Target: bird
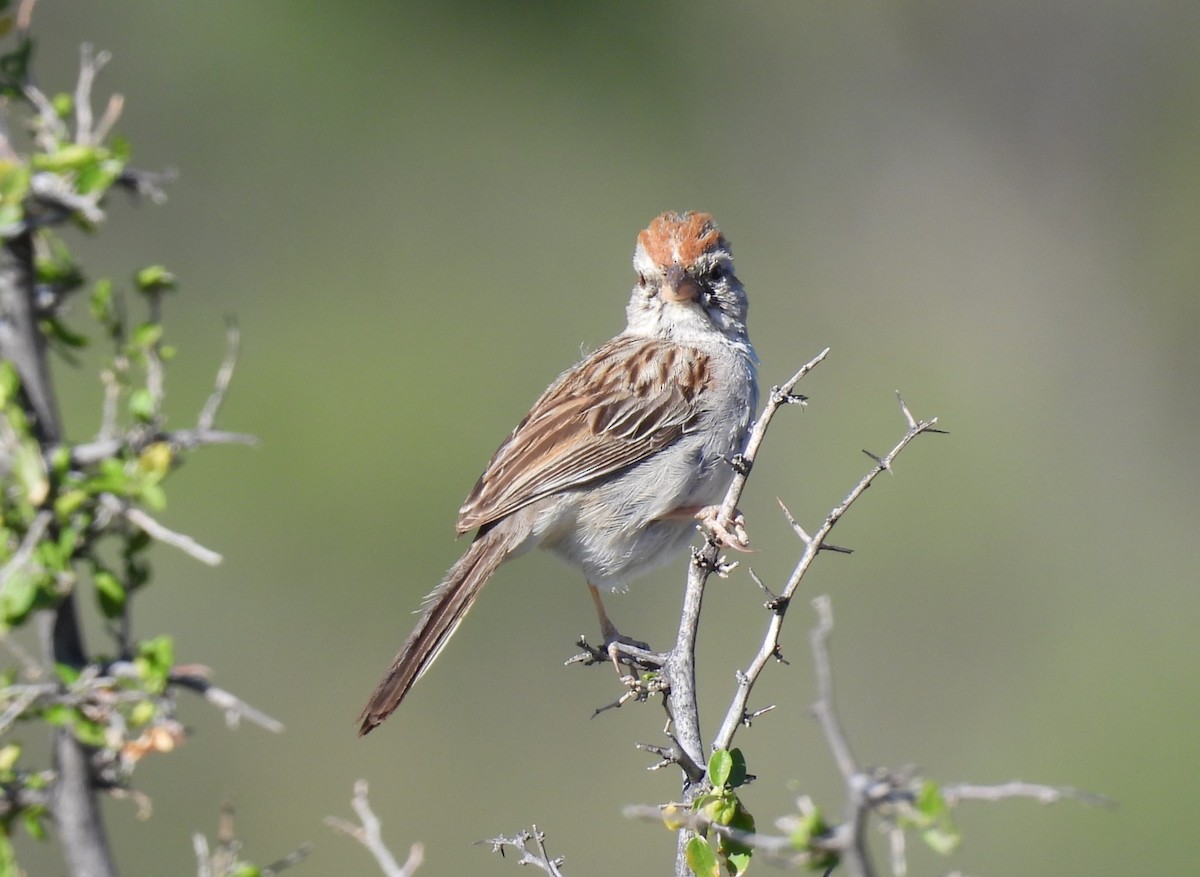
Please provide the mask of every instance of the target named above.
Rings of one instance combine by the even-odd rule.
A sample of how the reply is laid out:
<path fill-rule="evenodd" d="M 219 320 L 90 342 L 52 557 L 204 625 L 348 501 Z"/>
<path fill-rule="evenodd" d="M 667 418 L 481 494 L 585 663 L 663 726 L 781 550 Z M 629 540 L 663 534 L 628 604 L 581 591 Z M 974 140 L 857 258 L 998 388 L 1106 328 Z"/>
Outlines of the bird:
<path fill-rule="evenodd" d="M 758 400 L 757 358 L 747 332 L 748 296 L 734 272 L 731 247 L 709 213 L 663 212 L 638 234 L 632 262 L 636 278 L 626 309 L 627 327 L 553 381 L 496 451 L 458 512 L 457 534 L 475 533 L 470 545 L 425 600 L 418 621 L 358 717 L 360 737 L 386 720 L 438 657 L 499 565 L 535 547 L 546 549 L 583 573 L 596 606 L 606 646 L 621 637 L 603 609 L 600 590 L 622 590 L 631 579 L 669 560 L 690 543 L 700 518 L 726 543 L 742 541 L 745 532 L 729 533 L 715 512 L 733 477 L 732 459 L 741 451 Z"/>

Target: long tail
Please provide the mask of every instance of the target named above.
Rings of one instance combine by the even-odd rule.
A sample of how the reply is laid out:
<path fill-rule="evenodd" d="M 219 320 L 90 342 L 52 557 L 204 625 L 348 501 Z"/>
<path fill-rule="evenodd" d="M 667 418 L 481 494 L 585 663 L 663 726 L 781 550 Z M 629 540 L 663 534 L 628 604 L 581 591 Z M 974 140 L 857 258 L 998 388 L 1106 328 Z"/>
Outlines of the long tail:
<path fill-rule="evenodd" d="M 365 735 L 381 723 L 398 707 L 413 685 L 431 666 L 460 624 L 481 590 L 499 565 L 511 553 L 503 534 L 494 529 L 477 538 L 448 572 L 443 581 L 427 596 L 425 611 L 371 696 L 359 718 L 359 736 Z"/>

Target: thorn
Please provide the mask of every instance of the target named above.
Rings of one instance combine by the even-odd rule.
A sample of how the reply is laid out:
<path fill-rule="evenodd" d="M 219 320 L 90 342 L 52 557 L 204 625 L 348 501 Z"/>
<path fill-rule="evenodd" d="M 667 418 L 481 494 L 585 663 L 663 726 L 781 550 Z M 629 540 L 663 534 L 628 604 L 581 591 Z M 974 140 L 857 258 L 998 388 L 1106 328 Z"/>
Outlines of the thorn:
<path fill-rule="evenodd" d="M 875 462 L 881 470 L 891 471 L 890 460 L 880 457 L 865 449 L 861 451 Z"/>
<path fill-rule="evenodd" d="M 765 605 L 768 609 L 773 609 L 773 604 L 777 603 L 780 598 L 771 591 L 752 568 L 748 568 L 748 572 L 751 578 L 768 597 L 768 601 Z"/>
<path fill-rule="evenodd" d="M 790 526 L 800 539 L 807 545 L 811 543 L 812 539 L 802 527 L 798 523 L 780 498 L 776 496 L 776 500 L 783 512 Z"/>
<path fill-rule="evenodd" d="M 747 727 L 751 726 L 753 720 L 773 710 L 777 707 L 773 704 L 760 709 L 743 713 L 742 723 Z"/>
<path fill-rule="evenodd" d="M 835 553 L 850 554 L 854 553 L 854 550 L 849 548 L 839 546 L 826 542 L 824 542 L 819 546 L 818 551 L 831 551 Z"/>
<path fill-rule="evenodd" d="M 902 397 L 898 388 L 895 393 L 902 412 L 907 422 L 910 431 L 918 429 L 918 424 Z"/>

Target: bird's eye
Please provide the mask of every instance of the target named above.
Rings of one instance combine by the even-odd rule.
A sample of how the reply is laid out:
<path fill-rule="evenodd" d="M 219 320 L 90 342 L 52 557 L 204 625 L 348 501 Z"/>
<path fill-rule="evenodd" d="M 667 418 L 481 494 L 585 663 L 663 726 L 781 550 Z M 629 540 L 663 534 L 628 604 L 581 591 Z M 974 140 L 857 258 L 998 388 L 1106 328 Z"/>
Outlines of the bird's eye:
<path fill-rule="evenodd" d="M 710 282 L 714 282 L 720 280 L 725 274 L 725 270 L 723 265 L 718 263 L 706 270 L 703 275 L 703 279 Z"/>
<path fill-rule="evenodd" d="M 646 278 L 644 273 L 639 272 L 637 276 L 638 278 L 638 282 L 639 286 L 646 286 Z"/>

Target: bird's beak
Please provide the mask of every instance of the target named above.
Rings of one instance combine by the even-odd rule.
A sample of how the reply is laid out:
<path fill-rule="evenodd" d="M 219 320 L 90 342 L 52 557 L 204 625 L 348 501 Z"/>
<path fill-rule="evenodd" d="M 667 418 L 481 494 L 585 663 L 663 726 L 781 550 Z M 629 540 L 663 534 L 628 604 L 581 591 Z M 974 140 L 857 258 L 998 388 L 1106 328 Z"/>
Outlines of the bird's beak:
<path fill-rule="evenodd" d="M 701 292 L 698 282 L 680 265 L 676 263 L 669 268 L 660 290 L 663 300 L 679 303 L 698 300 Z"/>

